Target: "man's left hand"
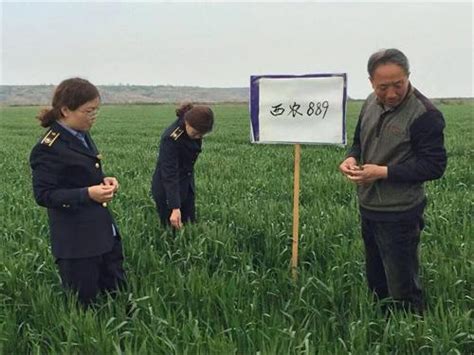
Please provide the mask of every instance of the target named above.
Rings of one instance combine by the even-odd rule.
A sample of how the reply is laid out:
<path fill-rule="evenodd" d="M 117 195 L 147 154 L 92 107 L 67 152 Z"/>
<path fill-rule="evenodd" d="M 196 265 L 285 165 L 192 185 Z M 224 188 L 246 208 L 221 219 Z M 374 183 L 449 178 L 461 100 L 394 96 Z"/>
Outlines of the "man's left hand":
<path fill-rule="evenodd" d="M 372 183 L 377 180 L 382 179 L 386 179 L 388 175 L 388 170 L 387 166 L 382 166 L 374 164 L 364 164 L 360 170 L 354 170 L 350 176 L 347 176 L 348 179 L 359 185 L 363 185 Z"/>

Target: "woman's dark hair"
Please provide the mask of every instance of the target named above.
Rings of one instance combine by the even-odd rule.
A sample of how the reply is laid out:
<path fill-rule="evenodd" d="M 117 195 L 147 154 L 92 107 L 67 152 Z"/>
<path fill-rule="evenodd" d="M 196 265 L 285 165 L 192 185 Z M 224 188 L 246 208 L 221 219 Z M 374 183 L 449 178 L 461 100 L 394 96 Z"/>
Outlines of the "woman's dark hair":
<path fill-rule="evenodd" d="M 191 127 L 195 129 L 200 133 L 204 134 L 212 131 L 213 126 L 214 122 L 214 115 L 212 110 L 208 106 L 200 105 L 194 105 L 190 103 L 183 103 L 176 111 L 177 116 L 184 119 Z"/>
<path fill-rule="evenodd" d="M 66 107 L 73 111 L 82 105 L 90 101 L 100 97 L 99 91 L 93 84 L 86 80 L 81 78 L 71 78 L 63 81 L 58 85 L 54 93 L 52 104 L 52 108 L 42 110 L 37 117 L 42 127 L 48 127 L 55 121 L 62 117 L 61 108 Z"/>
<path fill-rule="evenodd" d="M 401 67 L 407 76 L 410 74 L 409 67 L 409 62 L 407 58 L 404 53 L 399 50 L 394 48 L 388 49 L 383 49 L 371 55 L 368 61 L 367 68 L 370 77 L 372 78 L 376 69 L 380 65 L 390 63 L 395 64 Z"/>
<path fill-rule="evenodd" d="M 176 114 L 179 118 L 183 118 L 184 114 L 188 111 L 193 108 L 194 105 L 192 103 L 188 102 L 183 102 L 176 110 Z"/>

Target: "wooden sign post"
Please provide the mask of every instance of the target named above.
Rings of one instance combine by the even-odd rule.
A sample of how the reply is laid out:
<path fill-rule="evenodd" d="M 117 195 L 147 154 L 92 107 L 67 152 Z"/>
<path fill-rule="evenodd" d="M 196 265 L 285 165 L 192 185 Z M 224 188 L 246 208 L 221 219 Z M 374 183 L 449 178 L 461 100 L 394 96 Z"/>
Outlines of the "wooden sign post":
<path fill-rule="evenodd" d="M 279 75 L 271 75 L 251 76 L 250 83 L 250 116 L 251 142 L 266 144 L 295 144 L 294 179 L 293 225 L 291 266 L 293 279 L 297 280 L 298 253 L 299 239 L 299 208 L 301 144 L 315 144 L 346 145 L 345 121 L 347 94 L 347 80 L 346 73 L 338 74 Z"/>
<path fill-rule="evenodd" d="M 291 261 L 292 273 L 293 278 L 296 282 L 297 278 L 298 252 L 299 234 L 299 203 L 300 181 L 300 168 L 301 148 L 301 144 L 295 144 L 294 157 L 294 182 L 293 205 L 293 225 L 292 248 L 292 257 Z"/>

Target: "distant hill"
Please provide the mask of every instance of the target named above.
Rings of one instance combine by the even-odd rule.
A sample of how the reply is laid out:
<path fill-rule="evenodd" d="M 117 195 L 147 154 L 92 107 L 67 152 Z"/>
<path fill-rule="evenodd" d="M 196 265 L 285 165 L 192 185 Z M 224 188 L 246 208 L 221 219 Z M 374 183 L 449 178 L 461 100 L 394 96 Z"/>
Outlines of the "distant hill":
<path fill-rule="evenodd" d="M 225 102 L 234 103 L 248 103 L 249 89 L 244 87 L 228 88 L 211 88 L 187 86 L 175 86 L 167 85 L 153 86 L 131 85 L 104 85 L 98 87 L 102 96 L 102 103 L 107 104 L 145 104 L 168 103 L 176 103 L 187 101 L 205 103 L 221 103 Z M 0 106 L 17 105 L 50 105 L 55 86 L 51 85 L 0 85 Z M 439 98 L 434 100 L 435 104 L 462 104 L 468 102 L 473 104 L 473 98 Z M 357 99 L 355 100 L 349 97 L 350 101 L 364 101 Z"/>
<path fill-rule="evenodd" d="M 248 102 L 248 88 L 209 88 L 185 86 L 150 86 L 128 85 L 119 85 L 115 86 L 98 86 L 104 104 L 133 103 L 173 103 L 186 101 L 214 103 L 215 102 Z M 51 85 L 24 85 L 20 86 L 0 85 L 0 105 L 49 105 L 51 101 L 55 86 Z"/>

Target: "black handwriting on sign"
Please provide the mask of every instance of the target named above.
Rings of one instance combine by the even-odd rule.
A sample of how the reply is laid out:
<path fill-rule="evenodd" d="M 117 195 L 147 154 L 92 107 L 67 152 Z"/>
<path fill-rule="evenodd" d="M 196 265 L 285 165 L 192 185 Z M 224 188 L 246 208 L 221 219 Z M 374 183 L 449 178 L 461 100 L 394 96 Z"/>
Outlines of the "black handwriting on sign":
<path fill-rule="evenodd" d="M 283 109 L 281 102 L 280 104 L 273 106 L 272 105 L 272 110 L 269 112 L 274 116 L 278 116 L 282 115 L 285 111 L 284 107 Z"/>
<path fill-rule="evenodd" d="M 302 106 L 294 102 L 293 105 L 289 105 L 290 111 L 288 114 L 289 115 L 291 114 L 293 118 L 296 117 L 297 114 L 301 116 L 303 115 L 302 113 L 297 110 Z"/>
<path fill-rule="evenodd" d="M 310 116 L 314 114 L 315 116 L 319 116 L 323 113 L 322 119 L 324 119 L 329 108 L 329 103 L 326 99 L 325 101 L 315 103 L 311 101 L 308 106 L 307 115 Z M 324 114 L 323 112 L 324 109 Z"/>
<path fill-rule="evenodd" d="M 322 115 L 321 119 L 324 119 L 329 109 L 329 102 L 326 100 L 322 101 L 316 102 L 311 101 L 308 103 L 307 108 L 305 112 L 308 117 L 314 116 L 315 117 L 319 117 Z M 302 107 L 302 106 L 294 100 L 293 104 L 288 105 L 289 110 L 287 116 L 291 115 L 294 119 L 297 115 L 302 116 L 304 115 L 299 111 Z M 282 103 L 276 104 L 278 105 L 271 106 L 270 114 L 275 117 L 283 115 L 286 111 Z"/>

